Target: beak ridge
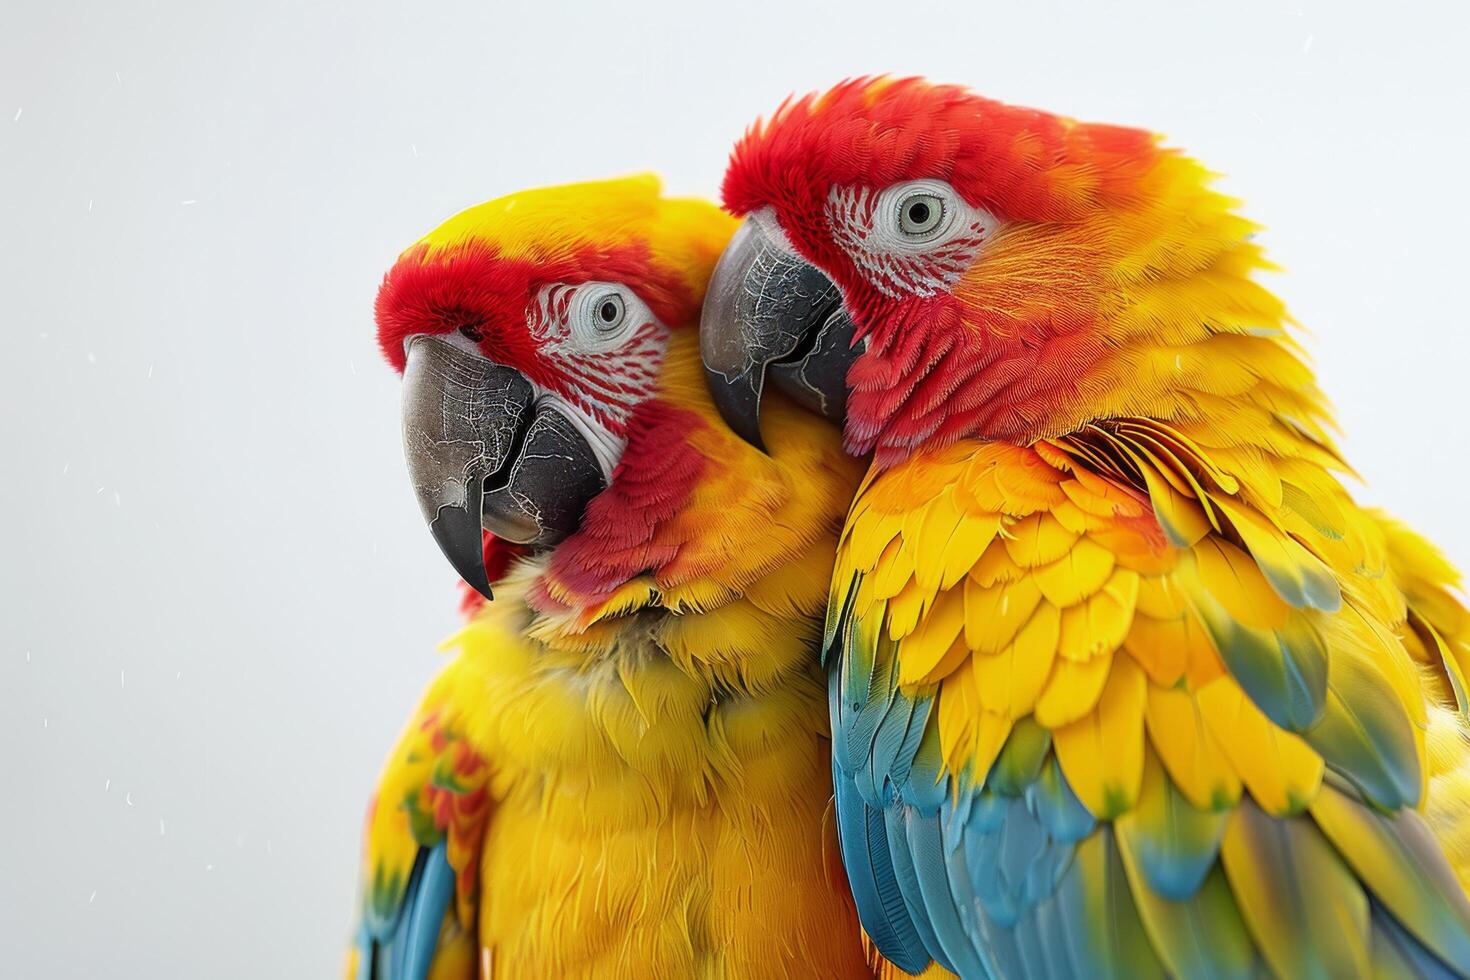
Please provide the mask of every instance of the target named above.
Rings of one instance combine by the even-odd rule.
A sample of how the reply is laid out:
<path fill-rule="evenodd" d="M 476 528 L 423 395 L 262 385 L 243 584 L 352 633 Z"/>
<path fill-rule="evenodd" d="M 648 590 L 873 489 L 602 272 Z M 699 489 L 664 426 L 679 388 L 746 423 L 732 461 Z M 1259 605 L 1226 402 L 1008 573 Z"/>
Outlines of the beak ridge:
<path fill-rule="evenodd" d="M 720 258 L 710 280 L 702 310 L 700 332 L 701 353 L 712 398 L 724 421 L 744 440 L 765 452 L 760 426 L 760 408 L 767 383 L 773 384 L 806 408 L 840 422 L 845 414 L 847 369 L 861 349 L 853 347 L 853 323 L 844 311 L 841 292 L 820 270 L 797 255 L 767 227 L 770 217 L 759 213 L 743 223 Z"/>
<path fill-rule="evenodd" d="M 482 509 L 484 482 L 511 459 L 535 394 L 529 381 L 518 372 L 471 353 L 442 338 L 421 336 L 410 341 L 403 378 L 402 426 L 405 456 L 418 504 L 441 551 L 464 580 L 488 599 L 491 593 L 483 560 Z"/>

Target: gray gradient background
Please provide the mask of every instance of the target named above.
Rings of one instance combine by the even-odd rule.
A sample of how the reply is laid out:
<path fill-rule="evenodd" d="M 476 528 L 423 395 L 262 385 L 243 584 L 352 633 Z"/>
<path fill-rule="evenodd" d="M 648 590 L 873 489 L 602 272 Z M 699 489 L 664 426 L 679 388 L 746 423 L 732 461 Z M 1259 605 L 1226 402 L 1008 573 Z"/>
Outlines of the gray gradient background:
<path fill-rule="evenodd" d="M 360 815 L 380 761 L 455 623 L 453 578 L 421 526 L 400 464 L 396 382 L 375 351 L 370 307 L 378 281 L 398 250 L 455 209 L 528 185 L 657 168 L 676 191 L 714 194 L 730 141 L 784 95 L 869 71 L 919 72 L 1083 117 L 1150 125 L 1202 156 L 1269 226 L 1264 242 L 1290 273 L 1274 282 L 1303 323 L 1369 489 L 1362 492 L 1430 532 L 1462 565 L 1470 563 L 1465 420 L 1470 358 L 1465 308 L 1469 73 L 1466 5 L 1271 4 L 997 5 L 747 3 L 711 6 L 283 3 L 80 4 L 6 0 L 0 10 L 0 322 L 8 366 L 0 392 L 0 795 L 0 974 L 11 976 L 317 977 L 336 973 L 352 910 Z"/>

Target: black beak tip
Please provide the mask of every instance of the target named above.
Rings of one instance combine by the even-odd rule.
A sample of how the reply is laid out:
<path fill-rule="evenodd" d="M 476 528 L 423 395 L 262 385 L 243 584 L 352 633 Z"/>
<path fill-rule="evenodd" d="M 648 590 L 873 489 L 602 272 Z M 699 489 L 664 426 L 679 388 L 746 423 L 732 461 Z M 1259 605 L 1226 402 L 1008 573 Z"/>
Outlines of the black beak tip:
<path fill-rule="evenodd" d="M 742 374 L 732 379 L 723 373 L 706 365 L 707 388 L 719 415 L 737 436 L 766 455 L 770 455 L 762 436 L 760 427 L 761 389 L 763 385 L 763 368 L 749 368 Z"/>
<path fill-rule="evenodd" d="M 492 600 L 493 596 L 484 562 L 481 526 L 477 516 L 472 516 L 466 508 L 447 506 L 440 508 L 436 517 L 430 524 L 430 532 L 443 553 L 463 580 L 487 600 Z"/>

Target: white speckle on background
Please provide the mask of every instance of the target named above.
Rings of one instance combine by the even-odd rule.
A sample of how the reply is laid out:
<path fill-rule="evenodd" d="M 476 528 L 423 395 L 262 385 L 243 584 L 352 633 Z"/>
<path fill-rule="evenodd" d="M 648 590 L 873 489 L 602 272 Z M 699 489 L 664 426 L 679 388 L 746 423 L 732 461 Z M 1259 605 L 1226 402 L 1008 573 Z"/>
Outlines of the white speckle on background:
<path fill-rule="evenodd" d="M 211 862 L 211 864 L 206 864 L 205 867 L 206 872 L 212 872 L 214 866 Z"/>
<path fill-rule="evenodd" d="M 125 669 L 120 668 L 120 686 L 125 687 L 126 678 L 125 677 Z"/>
<path fill-rule="evenodd" d="M 18 108 L 13 119 L 14 122 L 18 122 L 20 119 L 23 112 L 23 108 Z"/>
<path fill-rule="evenodd" d="M 94 903 L 98 893 L 95 888 L 91 893 L 88 902 L 89 906 Z"/>
<path fill-rule="evenodd" d="M 96 357 L 94 352 L 88 351 L 86 355 L 88 362 L 94 364 L 96 363 Z"/>
<path fill-rule="evenodd" d="M 105 485 L 99 485 L 96 491 L 96 495 L 101 495 L 105 489 Z"/>
<path fill-rule="evenodd" d="M 147 378 L 150 379 L 153 377 L 154 369 L 154 364 L 150 363 L 148 367 L 147 374 Z"/>
<path fill-rule="evenodd" d="M 111 782 L 110 778 L 106 778 L 104 786 L 104 791 L 110 791 L 110 782 Z"/>
<path fill-rule="evenodd" d="M 1315 35 L 1308 35 L 1304 41 L 1301 50 L 1304 55 L 1309 54 L 1315 39 Z"/>
<path fill-rule="evenodd" d="M 416 144 L 411 144 L 411 150 L 415 159 L 419 158 L 419 153 L 417 149 Z"/>
<path fill-rule="evenodd" d="M 49 728 L 49 717 L 43 717 L 43 728 Z"/>
<path fill-rule="evenodd" d="M 166 836 L 166 828 L 164 819 L 160 817 L 159 824 L 159 828 L 160 836 Z"/>
<path fill-rule="evenodd" d="M 70 465 L 69 461 L 64 463 L 62 474 L 64 476 L 68 475 Z"/>
<path fill-rule="evenodd" d="M 133 806 L 133 802 L 131 798 L 131 793 L 130 791 L 125 794 L 125 801 L 128 806 Z"/>
<path fill-rule="evenodd" d="M 197 203 L 197 199 L 187 199 L 180 202 L 181 206 L 191 206 Z"/>
<path fill-rule="evenodd" d="M 121 500 L 120 491 L 114 491 L 114 497 L 116 506 L 121 507 Z"/>
<path fill-rule="evenodd" d="M 88 213 L 92 213 L 94 206 L 94 199 L 89 199 L 87 209 Z"/>
<path fill-rule="evenodd" d="M 355 366 L 355 362 L 349 359 L 349 367 L 350 373 L 354 376 L 358 375 Z"/>

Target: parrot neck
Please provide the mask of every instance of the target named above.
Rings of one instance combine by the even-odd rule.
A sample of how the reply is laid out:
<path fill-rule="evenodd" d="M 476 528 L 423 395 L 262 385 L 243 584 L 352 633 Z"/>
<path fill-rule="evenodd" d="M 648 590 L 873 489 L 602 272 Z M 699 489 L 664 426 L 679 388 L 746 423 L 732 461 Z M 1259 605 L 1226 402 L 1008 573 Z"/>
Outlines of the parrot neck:
<path fill-rule="evenodd" d="M 851 397 L 846 443 L 853 453 L 873 451 L 876 464 L 885 468 L 906 460 L 915 450 L 940 448 L 962 440 L 1002 441 L 1024 446 L 1074 433 L 1094 423 L 1121 418 L 1149 418 L 1188 425 L 1222 448 L 1256 442 L 1259 427 L 1290 427 L 1331 451 L 1333 422 L 1329 405 L 1293 339 L 1280 324 L 1254 333 L 1202 330 L 1190 338 L 1136 337 L 1102 343 L 1073 335 L 1047 346 L 1051 360 L 1026 358 L 1027 370 L 1006 381 L 994 365 L 1008 355 L 970 356 L 952 349 L 927 378 L 905 394 L 866 375 Z M 938 400 L 933 392 L 948 392 L 947 400 Z"/>
<path fill-rule="evenodd" d="M 1281 301 L 1255 281 L 1256 272 L 1270 268 L 1253 237 L 1255 226 L 1233 212 L 1234 202 L 1209 189 L 1207 172 L 1186 157 L 1164 153 L 1134 199 L 1120 198 L 1080 221 L 1019 223 L 1003 228 L 951 291 L 930 298 L 893 300 L 871 294 L 853 310 L 869 344 L 851 371 L 847 442 L 854 452 L 873 451 L 880 467 L 903 460 L 917 449 L 941 447 L 967 438 L 1026 445 L 1072 433 L 1095 421 L 1139 416 L 1219 431 L 1221 446 L 1246 437 L 1241 424 L 1294 426 L 1327 445 L 1330 410 L 1287 327 L 1292 323 Z"/>
<path fill-rule="evenodd" d="M 722 423 L 707 389 L 698 357 L 696 330 L 674 330 L 659 380 L 659 393 L 638 407 L 631 422 L 628 444 L 607 489 L 589 503 L 579 529 L 549 553 L 526 592 L 526 604 L 555 629 L 572 633 L 637 612 L 662 610 L 693 622 L 706 614 L 751 604 L 753 596 L 778 588 L 796 590 L 802 599 L 782 598 L 785 606 L 820 612 L 838 531 L 863 465 L 843 452 L 839 434 L 828 422 L 776 397 L 768 404 L 769 456 L 744 442 Z"/>

